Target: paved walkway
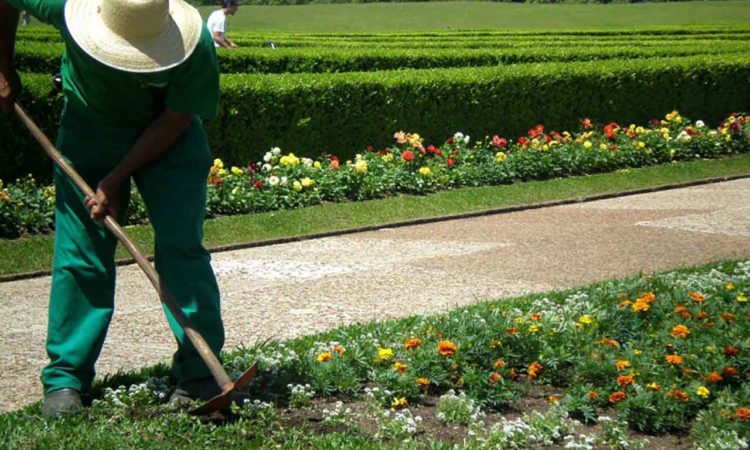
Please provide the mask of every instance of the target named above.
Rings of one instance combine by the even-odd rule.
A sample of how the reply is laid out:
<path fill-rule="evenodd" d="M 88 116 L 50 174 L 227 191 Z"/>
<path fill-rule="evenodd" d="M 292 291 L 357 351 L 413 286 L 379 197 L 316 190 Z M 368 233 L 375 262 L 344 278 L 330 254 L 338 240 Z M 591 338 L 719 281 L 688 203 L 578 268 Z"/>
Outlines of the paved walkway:
<path fill-rule="evenodd" d="M 632 275 L 644 271 L 664 270 L 729 258 L 750 258 L 750 179 L 587 203 L 407 227 L 215 254 L 214 265 L 223 294 L 223 307 L 228 345 L 249 344 L 270 337 L 283 339 L 324 330 L 341 324 L 436 312 L 487 299 L 582 285 L 602 279 Z M 40 398 L 39 372 L 45 362 L 44 344 L 49 276 L 35 279 L 0 284 L 0 411 L 11 409 Z M 100 374 L 133 369 L 169 359 L 175 347 L 155 293 L 135 265 L 119 269 L 117 310 L 97 368 Z"/>

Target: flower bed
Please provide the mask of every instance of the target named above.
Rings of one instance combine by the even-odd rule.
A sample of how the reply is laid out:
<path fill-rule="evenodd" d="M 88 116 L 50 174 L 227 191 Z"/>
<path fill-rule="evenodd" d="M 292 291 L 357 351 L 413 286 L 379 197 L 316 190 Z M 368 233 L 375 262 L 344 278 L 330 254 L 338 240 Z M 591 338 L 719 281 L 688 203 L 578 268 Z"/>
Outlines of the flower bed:
<path fill-rule="evenodd" d="M 273 342 L 224 354 L 225 365 L 235 373 L 258 361 L 261 370 L 249 388 L 250 402 L 234 410 L 235 419 L 218 427 L 184 415 L 175 415 L 165 402 L 171 391 L 168 378 L 131 377 L 127 387 L 104 388 L 84 417 L 39 432 L 38 418 L 28 420 L 35 410 L 0 417 L 0 432 L 11 430 L 7 438 L 28 444 L 63 433 L 89 443 L 106 426 L 106 435 L 159 443 L 210 440 L 214 446 L 244 447 L 248 440 L 294 447 L 310 447 L 312 438 L 337 434 L 373 449 L 389 444 L 399 448 L 446 448 L 453 443 L 468 448 L 537 448 L 564 444 L 566 448 L 641 448 L 646 444 L 632 432 L 649 433 L 657 448 L 686 448 L 668 437 L 688 434 L 696 449 L 746 449 L 750 433 L 750 261 L 721 263 L 703 268 L 601 283 L 586 288 L 483 303 L 438 315 L 351 326 L 283 343 Z M 106 383 L 113 387 L 124 382 L 122 375 Z M 149 371 L 150 376 L 165 374 L 165 368 Z"/>
<path fill-rule="evenodd" d="M 494 135 L 476 142 L 458 132 L 440 146 L 426 145 L 418 134 L 399 132 L 394 135 L 396 145 L 380 150 L 371 148 L 351 160 L 343 161 L 331 155 L 310 159 L 282 153 L 278 148 L 269 151 L 262 161 L 251 163 L 247 167 L 227 166 L 219 159 L 215 160 L 208 179 L 207 216 L 239 214 L 304 207 L 325 202 L 358 201 L 402 194 L 424 194 L 452 188 L 494 185 L 596 173 L 701 158 L 712 158 L 750 151 L 750 116 L 734 114 L 725 119 L 717 129 L 709 129 L 700 120 L 694 124 L 674 111 L 662 120 L 655 120 L 644 126 L 631 125 L 622 127 L 615 123 L 596 128 L 586 118 L 581 122 L 582 130 L 576 133 L 548 131 L 540 124 L 515 141 Z M 38 188 L 32 177 L 6 187 L 0 186 L 0 237 L 12 237 L 51 230 L 53 224 L 53 188 Z M 146 211 L 141 198 L 134 189 L 131 196 L 130 223 L 138 223 L 146 221 Z"/>

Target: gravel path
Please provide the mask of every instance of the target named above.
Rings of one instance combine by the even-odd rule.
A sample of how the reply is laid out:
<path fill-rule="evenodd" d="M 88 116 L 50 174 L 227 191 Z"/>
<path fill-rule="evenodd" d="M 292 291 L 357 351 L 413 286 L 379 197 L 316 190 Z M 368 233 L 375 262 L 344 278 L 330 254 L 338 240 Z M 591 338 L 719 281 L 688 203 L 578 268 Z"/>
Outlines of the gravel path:
<path fill-rule="evenodd" d="M 437 312 L 488 299 L 580 285 L 604 279 L 631 275 L 644 271 L 664 270 L 729 258 L 750 258 L 750 179 L 572 205 L 429 224 L 214 254 L 213 262 L 223 295 L 222 306 L 227 334 L 227 347 L 269 338 L 285 339 L 346 324 Z M 38 375 L 45 362 L 46 309 L 50 277 L 0 283 L 0 411 L 11 410 L 42 398 Z M 97 368 L 99 375 L 168 361 L 175 346 L 153 289 L 135 265 L 119 269 L 117 288 L 117 309 Z"/>

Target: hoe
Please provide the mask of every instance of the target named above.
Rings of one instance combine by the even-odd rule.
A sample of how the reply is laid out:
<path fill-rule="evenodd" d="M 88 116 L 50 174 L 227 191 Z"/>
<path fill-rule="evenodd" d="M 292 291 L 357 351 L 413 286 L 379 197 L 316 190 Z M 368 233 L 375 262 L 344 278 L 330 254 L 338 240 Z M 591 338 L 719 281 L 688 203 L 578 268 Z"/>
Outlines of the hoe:
<path fill-rule="evenodd" d="M 162 303 L 166 306 L 192 343 L 207 366 L 222 392 L 218 395 L 190 411 L 193 415 L 206 415 L 225 408 L 233 401 L 233 392 L 246 386 L 258 372 L 257 363 L 244 372 L 237 380 L 233 382 L 202 336 L 182 311 L 166 285 L 162 283 L 157 272 L 141 251 L 112 216 L 108 214 L 102 221 L 103 225 L 124 245 L 151 282 L 159 294 Z M 13 106 L 20 119 L 54 162 L 76 185 L 85 196 L 94 196 L 94 192 L 80 176 L 65 160 L 20 105 L 17 103 Z"/>

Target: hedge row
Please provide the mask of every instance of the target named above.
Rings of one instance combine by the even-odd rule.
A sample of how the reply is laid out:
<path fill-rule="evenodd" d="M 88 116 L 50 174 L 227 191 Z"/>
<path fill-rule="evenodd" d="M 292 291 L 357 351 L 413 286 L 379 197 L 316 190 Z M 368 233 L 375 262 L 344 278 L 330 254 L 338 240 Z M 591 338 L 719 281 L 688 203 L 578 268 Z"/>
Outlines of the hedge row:
<path fill-rule="evenodd" d="M 389 70 L 409 68 L 420 69 L 454 67 L 487 66 L 502 64 L 599 60 L 689 56 L 705 54 L 724 54 L 750 51 L 750 41 L 738 43 L 684 44 L 654 47 L 645 47 L 641 45 L 622 45 L 612 48 L 591 46 L 518 49 L 431 49 L 415 48 L 404 50 L 371 48 L 361 49 L 284 48 L 273 50 L 269 48 L 243 48 L 219 52 L 222 73 L 326 73 Z M 61 54 L 64 49 L 62 44 L 30 42 L 20 44 L 16 50 L 16 60 L 19 70 L 27 72 L 54 73 L 59 67 Z"/>
<path fill-rule="evenodd" d="M 378 147 L 386 146 L 388 133 L 402 129 L 417 132 L 429 140 L 436 140 L 459 130 L 470 135 L 481 136 L 494 132 L 509 136 L 523 135 L 529 123 L 543 122 L 551 129 L 574 129 L 579 118 L 588 117 L 595 121 L 615 121 L 619 123 L 641 123 L 659 115 L 664 111 L 676 109 L 691 117 L 715 124 L 729 111 L 745 109 L 750 102 L 750 56 L 738 56 L 711 56 L 514 65 L 499 67 L 395 71 L 337 74 L 225 75 L 222 80 L 223 102 L 219 118 L 205 123 L 214 153 L 228 162 L 258 160 L 271 146 L 279 146 L 302 155 L 316 155 L 326 151 L 346 157 L 361 151 L 363 142 Z M 0 178 L 9 179 L 28 172 L 47 177 L 47 164 L 40 151 L 16 121 L 4 121 L 0 126 Z M 51 81 L 49 76 L 24 75 L 27 91 L 24 100 L 33 115 L 49 133 L 55 129 L 61 104 L 60 96 L 50 97 Z"/>

